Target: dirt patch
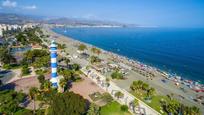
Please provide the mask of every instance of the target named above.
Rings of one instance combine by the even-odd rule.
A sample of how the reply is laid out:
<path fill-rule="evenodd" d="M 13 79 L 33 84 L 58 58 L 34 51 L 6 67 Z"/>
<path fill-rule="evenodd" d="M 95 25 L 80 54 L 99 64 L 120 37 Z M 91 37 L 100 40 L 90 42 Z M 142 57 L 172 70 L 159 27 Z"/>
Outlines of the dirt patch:
<path fill-rule="evenodd" d="M 91 79 L 86 77 L 82 77 L 83 80 L 79 82 L 73 83 L 72 88 L 71 87 L 70 91 L 74 91 L 73 92 L 82 96 L 86 99 L 87 99 L 92 102 L 92 100 L 89 96 L 89 95 L 94 93 L 97 92 L 101 93 L 101 94 L 105 92 L 104 90 L 97 86 L 98 85 L 93 82 L 92 81 Z"/>

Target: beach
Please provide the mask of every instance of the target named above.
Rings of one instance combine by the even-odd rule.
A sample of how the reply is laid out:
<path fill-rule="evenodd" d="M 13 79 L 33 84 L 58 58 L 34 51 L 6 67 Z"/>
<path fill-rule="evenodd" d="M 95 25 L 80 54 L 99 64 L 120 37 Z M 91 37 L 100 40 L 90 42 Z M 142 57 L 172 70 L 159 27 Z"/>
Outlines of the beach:
<path fill-rule="evenodd" d="M 127 70 L 128 73 L 125 80 L 111 80 L 114 82 L 120 87 L 128 91 L 130 91 L 129 87 L 134 80 L 141 80 L 149 84 L 150 86 L 155 88 L 158 94 L 163 95 L 168 95 L 173 94 L 173 97 L 182 102 L 183 104 L 192 106 L 194 105 L 200 108 L 203 113 L 204 108 L 203 105 L 196 102 L 193 99 L 204 94 L 203 92 L 196 92 L 188 87 L 187 85 L 183 84 L 179 81 L 179 78 L 175 79 L 169 78 L 166 74 L 159 71 L 156 68 L 147 66 L 146 65 L 141 63 L 113 53 L 101 49 L 102 53 L 99 56 L 99 58 L 103 59 L 103 60 L 111 62 L 115 64 L 119 64 L 120 63 L 132 68 L 133 69 Z M 50 35 L 49 39 L 53 39 L 57 41 L 58 43 L 65 44 L 67 48 L 65 49 L 73 59 L 72 60 L 73 62 L 78 63 L 83 67 L 85 67 L 89 64 L 89 60 L 82 58 L 78 58 L 77 47 L 80 44 L 83 42 L 81 42 L 54 32 L 48 27 L 44 27 L 43 31 L 49 35 Z M 140 74 L 145 72 L 152 73 L 156 77 L 150 77 L 148 78 L 144 76 L 146 75 Z M 86 50 L 88 51 L 86 53 L 90 55 L 94 55 L 90 50 Z M 94 46 L 84 43 L 83 44 L 87 45 L 89 49 Z M 106 72 L 105 74 L 104 72 L 104 76 L 110 76 L 110 73 Z M 140 73 L 136 70 L 140 69 L 141 69 Z M 180 84 L 178 86 L 177 82 L 178 83 Z M 183 88 L 184 89 L 186 90 L 184 92 Z"/>

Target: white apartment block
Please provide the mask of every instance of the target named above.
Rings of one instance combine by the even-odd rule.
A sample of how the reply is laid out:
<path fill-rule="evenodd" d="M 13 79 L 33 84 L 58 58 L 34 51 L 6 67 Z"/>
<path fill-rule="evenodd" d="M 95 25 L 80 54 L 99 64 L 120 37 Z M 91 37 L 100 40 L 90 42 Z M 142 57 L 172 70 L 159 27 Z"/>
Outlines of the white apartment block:
<path fill-rule="evenodd" d="M 3 31 L 12 30 L 23 29 L 24 30 L 28 28 L 32 28 L 36 26 L 38 24 L 29 23 L 28 24 L 20 25 L 15 24 L 15 25 L 4 24 L 0 24 L 0 36 L 2 32 L 3 34 Z"/>

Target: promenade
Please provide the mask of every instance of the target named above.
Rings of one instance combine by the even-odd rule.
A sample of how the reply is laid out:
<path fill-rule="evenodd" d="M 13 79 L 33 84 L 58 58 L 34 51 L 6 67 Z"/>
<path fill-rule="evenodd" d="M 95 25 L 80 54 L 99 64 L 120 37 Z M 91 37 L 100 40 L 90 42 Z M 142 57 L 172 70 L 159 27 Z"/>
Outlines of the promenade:
<path fill-rule="evenodd" d="M 100 87 L 110 94 L 111 94 L 111 95 L 114 99 L 115 100 L 121 104 L 123 105 L 127 105 L 128 106 L 131 113 L 137 115 L 160 115 L 160 113 L 159 113 L 153 109 L 143 102 L 138 99 L 137 99 L 139 103 L 139 106 L 134 108 L 133 107 L 131 104 L 134 100 L 135 99 L 136 99 L 133 95 L 126 91 L 127 90 L 122 89 L 116 85 L 116 84 L 111 81 L 107 81 L 109 82 L 109 84 L 107 87 L 106 82 L 107 84 L 106 77 L 102 75 L 93 69 L 89 68 L 90 69 L 82 68 L 81 71 L 90 78 Z M 115 97 L 115 93 L 118 92 L 118 91 L 122 93 L 123 94 L 125 95 L 121 98 L 117 98 Z"/>

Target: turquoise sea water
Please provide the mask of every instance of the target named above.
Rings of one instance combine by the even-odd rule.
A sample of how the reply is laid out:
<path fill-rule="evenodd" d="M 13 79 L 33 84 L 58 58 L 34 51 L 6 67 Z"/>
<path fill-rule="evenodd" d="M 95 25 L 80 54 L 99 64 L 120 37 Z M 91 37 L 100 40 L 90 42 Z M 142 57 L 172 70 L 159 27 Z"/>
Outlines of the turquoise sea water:
<path fill-rule="evenodd" d="M 53 30 L 58 33 L 63 35 L 68 36 L 80 41 L 88 43 L 109 51 L 140 61 L 149 65 L 154 66 L 163 70 L 167 71 L 171 73 L 175 73 L 185 78 L 202 81 L 204 84 L 204 29 L 183 29 L 179 28 L 175 29 L 157 28 L 65 28 L 54 28 Z"/>

